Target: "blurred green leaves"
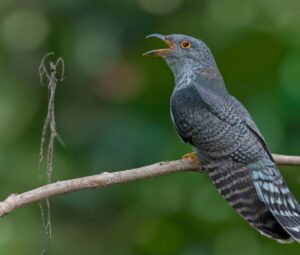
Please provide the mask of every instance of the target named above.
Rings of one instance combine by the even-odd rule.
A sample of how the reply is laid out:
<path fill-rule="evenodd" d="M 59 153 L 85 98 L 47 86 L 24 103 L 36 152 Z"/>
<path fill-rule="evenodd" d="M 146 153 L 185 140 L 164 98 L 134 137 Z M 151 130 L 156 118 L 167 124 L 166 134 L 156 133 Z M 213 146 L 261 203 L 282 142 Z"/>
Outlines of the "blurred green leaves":
<path fill-rule="evenodd" d="M 41 45 L 46 38 L 49 33 L 49 26 L 47 18 L 40 12 L 31 10 L 20 10 L 12 13 L 6 16 L 3 22 L 2 27 L 2 31 L 3 41 L 5 45 L 9 50 L 22 51 L 27 51 L 32 50 L 36 48 Z"/>
<path fill-rule="evenodd" d="M 291 100 L 291 103 L 294 103 L 295 109 L 294 113 L 299 112 L 296 106 L 300 107 L 300 91 L 299 87 L 300 81 L 299 63 L 300 53 L 300 49 L 293 49 L 286 55 L 282 63 L 280 73 L 280 86 L 281 90 L 288 99 Z"/>
<path fill-rule="evenodd" d="M 183 1 L 184 0 L 137 0 L 137 1 L 142 9 L 151 14 L 162 15 L 168 14 L 173 12 L 177 9 L 179 8 Z"/>
<path fill-rule="evenodd" d="M 90 24 L 87 24 L 88 26 L 79 27 L 76 34 L 75 43 L 75 54 L 78 65 L 89 75 L 99 75 L 106 70 L 117 63 L 120 58 L 121 51 L 119 43 L 113 35 L 100 30 L 99 28 L 95 27 L 91 29 Z"/>

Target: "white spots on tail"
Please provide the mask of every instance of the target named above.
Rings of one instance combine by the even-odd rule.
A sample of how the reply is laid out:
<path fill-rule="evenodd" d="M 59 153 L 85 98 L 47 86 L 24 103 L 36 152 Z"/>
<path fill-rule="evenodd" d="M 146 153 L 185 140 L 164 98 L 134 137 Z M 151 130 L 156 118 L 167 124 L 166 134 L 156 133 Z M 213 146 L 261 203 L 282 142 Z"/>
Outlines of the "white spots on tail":
<path fill-rule="evenodd" d="M 270 192 L 274 193 L 275 191 L 274 187 L 276 187 L 271 183 L 269 184 Z"/>
<path fill-rule="evenodd" d="M 292 212 L 288 211 L 280 210 L 280 212 L 279 212 L 275 210 L 274 212 L 278 214 L 279 215 L 289 217 L 295 216 Z"/>
<path fill-rule="evenodd" d="M 259 175 L 257 171 L 253 171 L 252 176 L 254 180 L 258 180 L 259 179 Z"/>
<path fill-rule="evenodd" d="M 283 187 L 281 190 L 282 193 L 284 194 L 288 194 L 289 192 L 288 188 L 287 187 Z"/>
<path fill-rule="evenodd" d="M 258 173 L 259 177 L 261 180 L 265 180 L 266 178 L 266 176 L 262 173 L 264 172 L 260 171 Z"/>
<path fill-rule="evenodd" d="M 295 209 L 295 205 L 291 197 L 289 195 L 288 200 L 288 201 L 292 208 Z"/>
<path fill-rule="evenodd" d="M 296 232 L 300 232 L 300 227 L 298 226 L 296 227 L 285 227 L 288 229 L 292 230 Z"/>
<path fill-rule="evenodd" d="M 278 197 L 276 201 L 278 203 L 276 204 L 282 205 L 282 202 L 281 197 Z"/>
<path fill-rule="evenodd" d="M 274 191 L 275 193 L 279 193 L 279 188 L 275 185 L 273 185 Z"/>
<path fill-rule="evenodd" d="M 272 183 L 268 182 L 260 182 L 260 185 L 255 185 L 258 186 L 262 186 L 263 190 L 264 190 L 267 192 L 263 192 L 262 190 L 258 189 L 261 194 L 262 192 L 262 196 L 260 193 L 260 197 L 263 197 L 264 201 L 267 203 L 271 202 L 272 204 L 276 203 L 279 205 L 283 205 L 288 208 L 289 206 L 290 205 L 295 211 L 296 207 L 294 201 L 290 195 L 290 192 L 287 187 L 282 187 L 278 188 L 277 186 Z M 278 198 L 276 200 L 273 195 L 271 195 L 275 193 L 279 194 L 279 196 L 275 196 Z"/>
<path fill-rule="evenodd" d="M 270 182 L 265 182 L 263 183 L 263 187 L 266 191 L 270 191 L 272 193 L 279 193 L 279 190 L 277 186 Z"/>
<path fill-rule="evenodd" d="M 265 182 L 263 184 L 263 188 L 267 191 L 269 191 L 269 183 Z"/>

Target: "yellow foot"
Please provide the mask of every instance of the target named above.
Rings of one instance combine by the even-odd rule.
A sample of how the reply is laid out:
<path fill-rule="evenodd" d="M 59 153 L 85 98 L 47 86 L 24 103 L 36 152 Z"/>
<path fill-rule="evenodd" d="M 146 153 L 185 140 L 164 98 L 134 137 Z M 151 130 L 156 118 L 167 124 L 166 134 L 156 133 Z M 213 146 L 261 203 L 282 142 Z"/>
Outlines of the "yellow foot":
<path fill-rule="evenodd" d="M 182 156 L 183 159 L 188 159 L 194 161 L 198 164 L 200 163 L 199 159 L 196 152 L 192 152 L 188 153 Z"/>

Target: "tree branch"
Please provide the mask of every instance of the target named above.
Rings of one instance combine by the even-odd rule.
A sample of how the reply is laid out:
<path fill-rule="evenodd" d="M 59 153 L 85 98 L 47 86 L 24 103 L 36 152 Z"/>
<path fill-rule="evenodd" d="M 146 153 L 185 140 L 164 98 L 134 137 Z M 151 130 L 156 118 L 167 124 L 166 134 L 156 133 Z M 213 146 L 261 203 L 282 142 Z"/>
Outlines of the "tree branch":
<path fill-rule="evenodd" d="M 274 159 L 277 164 L 277 165 L 294 166 L 300 166 L 300 156 L 280 155 L 282 154 L 272 154 Z"/>
<path fill-rule="evenodd" d="M 98 188 L 112 185 L 125 183 L 137 180 L 146 179 L 158 176 L 179 172 L 191 171 L 202 172 L 196 162 L 188 159 L 180 159 L 180 160 L 165 162 L 161 162 L 138 168 L 127 170 L 110 173 L 109 172 L 105 172 L 95 175 L 61 181 L 42 186 L 32 190 L 19 194 L 12 194 L 0 203 L 0 217 L 11 212 L 20 207 L 22 207 L 28 204 L 40 201 L 50 197 L 72 192 L 74 192 L 87 189 Z M 288 156 L 276 154 L 273 154 L 275 161 L 278 165 L 300 165 L 300 156 Z"/>

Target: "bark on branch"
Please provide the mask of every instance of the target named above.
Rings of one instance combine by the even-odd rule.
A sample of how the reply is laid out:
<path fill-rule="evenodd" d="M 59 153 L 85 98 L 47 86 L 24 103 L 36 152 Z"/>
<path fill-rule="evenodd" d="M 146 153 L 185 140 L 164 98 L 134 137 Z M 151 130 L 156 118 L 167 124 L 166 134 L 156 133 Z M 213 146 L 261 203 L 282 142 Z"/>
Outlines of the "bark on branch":
<path fill-rule="evenodd" d="M 112 185 L 125 183 L 137 180 L 145 179 L 177 172 L 194 171 L 202 172 L 196 162 L 188 159 L 181 159 L 179 160 L 165 162 L 161 162 L 138 168 L 127 170 L 110 173 L 109 172 L 105 172 L 95 175 L 61 181 L 42 186 L 32 190 L 19 194 L 12 194 L 0 203 L 0 217 L 11 212 L 20 207 L 22 207 L 28 204 L 40 201 L 50 197 L 72 192 L 74 192 L 87 189 L 98 188 Z M 289 156 L 273 154 L 275 161 L 278 165 L 296 165 L 300 166 L 300 156 Z"/>

